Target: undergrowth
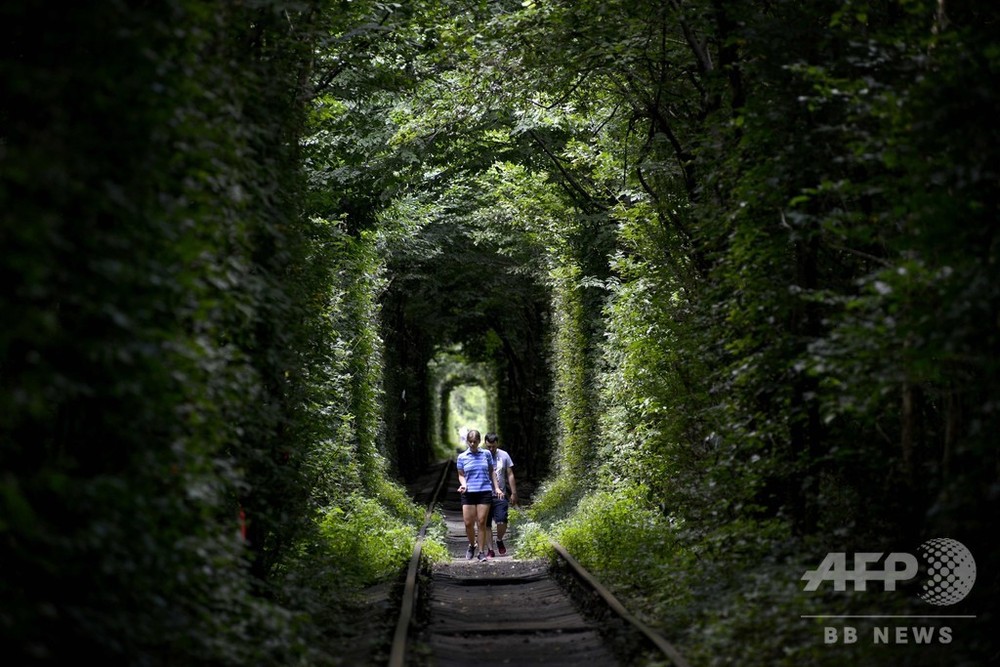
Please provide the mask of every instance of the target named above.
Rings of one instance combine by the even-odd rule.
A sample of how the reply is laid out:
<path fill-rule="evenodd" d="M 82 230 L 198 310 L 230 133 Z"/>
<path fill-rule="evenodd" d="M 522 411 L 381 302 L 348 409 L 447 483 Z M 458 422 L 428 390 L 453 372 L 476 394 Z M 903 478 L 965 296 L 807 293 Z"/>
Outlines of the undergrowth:
<path fill-rule="evenodd" d="M 518 552 L 521 557 L 552 557 L 552 540 L 563 545 L 581 564 L 607 586 L 629 611 L 673 643 L 691 664 L 771 667 L 775 665 L 945 665 L 936 657 L 943 647 L 907 645 L 875 646 L 869 641 L 832 647 L 824 642 L 824 628 L 831 621 L 805 617 L 849 609 L 851 613 L 872 613 L 873 603 L 885 613 L 885 598 L 849 596 L 803 592 L 800 576 L 817 563 L 801 562 L 803 547 L 780 521 L 737 520 L 706 530 L 694 529 L 649 502 L 646 488 L 637 484 L 612 492 L 601 490 L 590 492 L 575 506 L 565 507 L 558 519 L 555 504 L 542 502 L 543 512 L 520 511 L 512 515 L 512 525 L 516 525 Z M 858 632 L 870 637 L 870 622 Z"/>

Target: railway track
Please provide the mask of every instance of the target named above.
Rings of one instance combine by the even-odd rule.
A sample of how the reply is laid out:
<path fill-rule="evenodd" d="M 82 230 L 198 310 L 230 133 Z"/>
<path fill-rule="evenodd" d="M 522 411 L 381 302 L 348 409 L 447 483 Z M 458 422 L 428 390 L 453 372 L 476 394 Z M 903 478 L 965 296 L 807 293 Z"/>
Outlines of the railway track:
<path fill-rule="evenodd" d="M 465 560 L 466 540 L 453 462 L 439 464 L 434 475 L 427 477 L 416 491 L 417 498 L 428 509 L 410 561 L 390 653 L 389 667 L 548 666 L 631 667 L 641 665 L 688 667 L 688 663 L 668 641 L 629 613 L 613 595 L 560 545 L 553 544 L 559 560 L 554 567 L 545 559 L 521 560 L 513 553 L 484 562 Z M 435 507 L 443 513 L 447 527 L 447 545 L 452 561 L 422 568 L 422 548 L 425 532 Z"/>

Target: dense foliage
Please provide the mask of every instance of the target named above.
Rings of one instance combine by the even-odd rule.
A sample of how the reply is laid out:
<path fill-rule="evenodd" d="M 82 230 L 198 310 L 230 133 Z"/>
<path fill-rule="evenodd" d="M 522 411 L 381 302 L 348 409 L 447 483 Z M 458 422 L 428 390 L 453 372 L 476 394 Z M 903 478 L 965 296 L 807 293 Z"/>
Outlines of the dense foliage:
<path fill-rule="evenodd" d="M 520 554 L 545 553 L 549 536 L 563 543 L 696 664 L 978 664 L 995 655 L 996 546 L 989 540 L 998 510 L 998 251 L 997 10 L 987 3 L 905 0 L 878 2 L 431 1 L 268 0 L 230 5 L 173 0 L 158 7 L 126 2 L 55 10 L 8 2 L 0 12 L 0 242 L 0 317 L 0 637 L 15 664 L 55 664 L 84 657 L 139 664 L 338 664 L 362 588 L 398 574 L 421 516 L 398 484 L 448 449 L 447 400 L 456 387 L 475 384 L 488 392 L 486 410 L 522 475 L 543 483 L 532 507 L 512 519 Z M 830 551 L 908 551 L 933 536 L 959 539 L 975 554 L 981 574 L 948 646 L 825 645 L 817 614 L 927 613 L 913 590 L 805 593 L 799 577 Z"/>
<path fill-rule="evenodd" d="M 579 289 L 602 279 L 607 292 L 599 344 L 579 339 L 594 311 L 577 309 L 556 338 L 557 387 L 570 382 L 584 410 L 563 399 L 559 474 L 534 510 L 539 521 L 552 523 L 569 503 L 568 523 L 552 525 L 557 535 L 586 562 L 613 580 L 699 663 L 884 664 L 886 650 L 867 641 L 834 650 L 821 645 L 821 624 L 799 619 L 821 603 L 802 592 L 797 578 L 830 551 L 912 551 L 925 539 L 949 535 L 969 546 L 985 570 L 998 559 L 988 539 L 996 512 L 996 291 L 997 141 L 985 111 L 997 99 L 983 87 L 996 68 L 995 12 L 977 7 L 910 3 L 809 5 L 794 3 L 647 7 L 627 3 L 532 3 L 513 23 L 530 76 L 553 77 L 553 65 L 579 76 L 563 103 L 577 112 L 604 100 L 607 119 L 585 149 L 567 141 L 560 159 L 591 170 L 587 180 L 619 195 L 605 210 L 618 235 L 611 277 L 583 273 L 572 283 Z M 961 627 L 961 646 L 895 648 L 893 664 L 946 664 L 983 659 L 993 642 L 979 620 Z M 889 607 L 925 614 L 928 607 L 911 592 L 906 600 L 872 594 L 828 598 L 826 610 L 878 613 Z M 986 577 L 967 604 L 984 619 L 994 618 L 992 580 Z M 574 436 L 588 419 L 600 420 L 600 434 L 591 442 Z M 563 287 L 557 305 L 576 298 Z M 618 545 L 635 541 L 633 554 Z M 593 482 L 594 458 L 602 464 Z"/>
<path fill-rule="evenodd" d="M 0 627 L 5 663 L 58 664 L 90 659 L 113 664 L 331 664 L 342 660 L 343 618 L 355 618 L 356 591 L 404 563 L 422 513 L 393 481 L 379 446 L 382 365 L 377 322 L 378 261 L 374 238 L 348 233 L 321 215 L 304 215 L 309 190 L 299 146 L 320 74 L 314 55 L 317 49 L 363 50 L 347 38 L 372 5 L 349 17 L 325 3 L 264 2 L 223 5 L 187 0 L 156 5 L 120 2 L 62 7 L 7 2 L 1 13 L 0 187 L 3 291 L 0 336 Z M 360 564 L 356 556 L 379 554 Z"/>

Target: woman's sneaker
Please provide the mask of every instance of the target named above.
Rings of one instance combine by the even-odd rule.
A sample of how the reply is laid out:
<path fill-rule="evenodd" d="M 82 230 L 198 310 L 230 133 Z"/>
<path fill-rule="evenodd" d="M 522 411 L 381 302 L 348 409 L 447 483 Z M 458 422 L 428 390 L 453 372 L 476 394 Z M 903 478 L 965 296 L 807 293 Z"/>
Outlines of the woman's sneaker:
<path fill-rule="evenodd" d="M 486 561 L 488 557 L 487 556 L 485 552 L 480 551 L 478 555 L 478 559 L 481 563 L 482 562 Z"/>
<path fill-rule="evenodd" d="M 487 551 L 487 557 L 488 559 L 492 559 L 495 557 L 495 553 L 492 548 Z"/>
<path fill-rule="evenodd" d="M 475 547 L 472 545 L 470 545 L 467 550 L 466 555 L 466 559 L 470 561 L 473 557 L 475 553 Z"/>
<path fill-rule="evenodd" d="M 497 551 L 501 557 L 507 554 L 507 550 L 502 540 L 497 540 Z"/>

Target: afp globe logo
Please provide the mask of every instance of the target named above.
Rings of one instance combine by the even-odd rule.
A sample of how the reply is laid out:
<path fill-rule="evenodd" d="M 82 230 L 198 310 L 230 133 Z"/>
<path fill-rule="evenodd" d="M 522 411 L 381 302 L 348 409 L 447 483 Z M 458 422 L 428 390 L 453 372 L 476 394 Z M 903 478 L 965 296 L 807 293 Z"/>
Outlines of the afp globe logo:
<path fill-rule="evenodd" d="M 951 538 L 934 538 L 922 543 L 917 549 L 928 566 L 926 580 L 922 583 L 919 597 L 931 604 L 941 606 L 953 605 L 964 599 L 972 589 L 976 579 L 976 564 L 971 552 L 961 543 Z"/>

